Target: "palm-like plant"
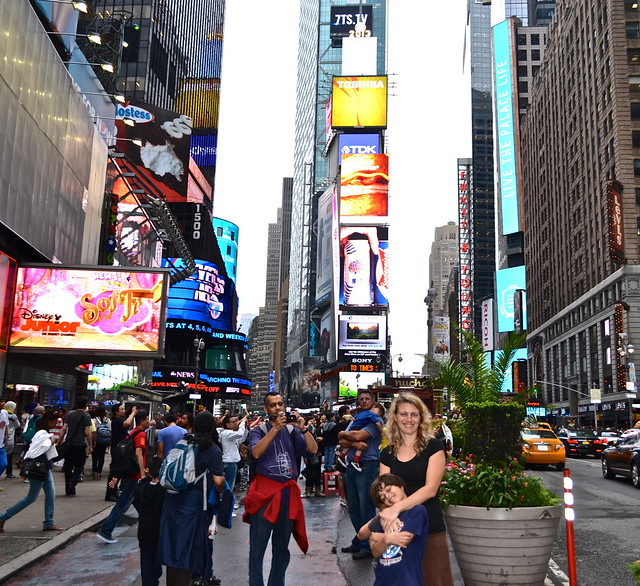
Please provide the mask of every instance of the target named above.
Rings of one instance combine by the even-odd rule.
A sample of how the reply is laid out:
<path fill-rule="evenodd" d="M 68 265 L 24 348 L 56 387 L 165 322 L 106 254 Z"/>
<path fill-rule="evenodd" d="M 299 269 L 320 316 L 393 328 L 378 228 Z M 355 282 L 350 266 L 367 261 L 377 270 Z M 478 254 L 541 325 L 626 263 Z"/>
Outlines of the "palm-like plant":
<path fill-rule="evenodd" d="M 457 437 L 457 444 L 465 454 L 474 453 L 485 461 L 505 461 L 521 453 L 520 426 L 525 414 L 524 405 L 520 402 L 508 404 L 502 401 L 504 383 L 517 350 L 521 348 L 526 338 L 526 332 L 511 332 L 505 339 L 502 352 L 498 354 L 493 366 L 487 361 L 480 341 L 470 333 L 462 331 L 464 346 L 469 358 L 468 362 L 457 362 L 450 359 L 441 364 L 437 382 L 447 387 L 450 396 L 461 416 L 457 421 L 451 422 L 455 425 L 454 433 Z"/>
<path fill-rule="evenodd" d="M 472 333 L 462 330 L 464 346 L 469 358 L 468 362 L 459 362 L 450 358 L 439 365 L 438 382 L 446 386 L 456 406 L 462 410 L 470 403 L 499 400 L 508 371 L 517 350 L 522 347 L 526 338 L 526 332 L 511 332 L 505 339 L 502 352 L 498 354 L 493 367 L 487 360 L 481 343 Z"/>

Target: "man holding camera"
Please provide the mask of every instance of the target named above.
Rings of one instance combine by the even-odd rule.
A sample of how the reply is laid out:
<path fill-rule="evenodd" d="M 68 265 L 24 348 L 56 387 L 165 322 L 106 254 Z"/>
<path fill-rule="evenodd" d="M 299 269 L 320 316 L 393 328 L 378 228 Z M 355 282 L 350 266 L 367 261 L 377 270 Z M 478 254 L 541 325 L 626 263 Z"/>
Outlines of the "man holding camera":
<path fill-rule="evenodd" d="M 303 505 L 300 490 L 297 484 L 298 462 L 301 457 L 310 457 L 317 452 L 318 447 L 315 439 L 305 425 L 304 419 L 295 412 L 289 413 L 285 411 L 283 399 L 277 392 L 265 395 L 264 408 L 269 420 L 253 428 L 249 436 L 249 453 L 257 461 L 256 472 L 244 501 L 245 512 L 242 520 L 250 524 L 249 586 L 264 586 L 263 573 L 263 559 L 268 542 L 271 537 L 273 554 L 268 586 L 284 586 L 286 570 L 290 561 L 289 543 L 292 532 L 301 550 L 306 553 L 308 549 Z"/>

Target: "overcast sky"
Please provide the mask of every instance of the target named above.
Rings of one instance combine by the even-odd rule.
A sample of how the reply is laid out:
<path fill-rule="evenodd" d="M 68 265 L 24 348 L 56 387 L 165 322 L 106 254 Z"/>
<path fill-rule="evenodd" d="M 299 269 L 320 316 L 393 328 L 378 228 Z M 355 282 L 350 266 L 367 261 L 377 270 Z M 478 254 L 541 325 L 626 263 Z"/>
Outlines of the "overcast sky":
<path fill-rule="evenodd" d="M 463 76 L 463 51 L 467 2 L 420 2 L 416 0 L 389 0 L 388 72 L 392 86 L 389 104 L 390 208 L 390 309 L 391 355 L 403 354 L 402 365 L 394 361 L 394 370 L 407 373 L 420 370 L 421 357 L 427 350 L 427 311 L 423 301 L 428 289 L 428 260 L 435 227 L 457 220 L 457 158 L 470 156 L 470 89 L 468 77 Z M 240 313 L 255 313 L 264 304 L 268 223 L 275 222 L 281 199 L 282 178 L 293 174 L 294 132 L 299 0 L 278 0 L 277 4 L 246 0 L 241 3 L 227 2 L 226 8 L 216 188 L 214 214 L 240 225 L 237 291 L 240 299 Z"/>

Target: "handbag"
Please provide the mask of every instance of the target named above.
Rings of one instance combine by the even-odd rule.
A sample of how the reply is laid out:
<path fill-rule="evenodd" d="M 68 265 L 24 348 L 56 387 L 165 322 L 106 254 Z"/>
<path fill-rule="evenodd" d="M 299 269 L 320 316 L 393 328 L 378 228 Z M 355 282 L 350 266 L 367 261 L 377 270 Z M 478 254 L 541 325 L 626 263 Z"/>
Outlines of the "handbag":
<path fill-rule="evenodd" d="M 49 469 L 46 461 L 46 457 L 39 456 L 38 458 L 25 458 L 22 463 L 21 476 L 34 481 L 44 482 L 48 475 Z"/>

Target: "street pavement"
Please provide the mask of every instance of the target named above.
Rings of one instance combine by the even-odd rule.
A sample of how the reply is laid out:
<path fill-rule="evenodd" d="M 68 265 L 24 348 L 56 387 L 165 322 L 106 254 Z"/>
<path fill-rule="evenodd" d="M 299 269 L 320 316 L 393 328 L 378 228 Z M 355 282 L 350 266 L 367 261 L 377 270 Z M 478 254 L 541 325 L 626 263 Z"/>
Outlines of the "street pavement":
<path fill-rule="evenodd" d="M 42 532 L 44 493 L 40 494 L 36 502 L 5 523 L 5 532 L 0 534 L 0 583 L 9 586 L 42 586 L 43 580 L 95 586 L 141 585 L 137 546 L 137 515 L 132 507 L 113 533 L 119 543 L 111 545 L 104 544 L 95 537 L 96 528 L 108 514 L 112 504 L 105 502 L 106 473 L 100 482 L 87 477 L 77 488 L 77 496 L 71 497 L 64 496 L 64 476 L 57 468 L 54 475 L 56 486 L 55 523 L 65 528 L 63 532 Z M 337 495 L 304 499 L 310 549 L 304 556 L 293 539 L 290 546 L 291 560 L 287 573 L 287 585 L 298 586 L 310 583 L 320 583 L 326 586 L 370 586 L 374 580 L 371 560 L 354 561 L 349 554 L 341 553 L 340 548 L 350 543 L 353 533 L 346 508 L 341 506 Z M 248 562 L 249 526 L 241 521 L 242 510 L 240 506 L 231 529 L 221 528 L 214 540 L 214 572 L 225 584 L 248 585 Z M 26 494 L 29 486 L 17 478 L 13 480 L 0 479 L 0 510 L 4 510 Z M 462 586 L 463 582 L 454 554 L 450 549 L 455 586 Z M 269 548 L 265 557 L 265 569 L 270 566 L 270 552 Z M 166 585 L 164 575 L 160 584 Z M 46 557 L 46 567 L 41 563 Z"/>

